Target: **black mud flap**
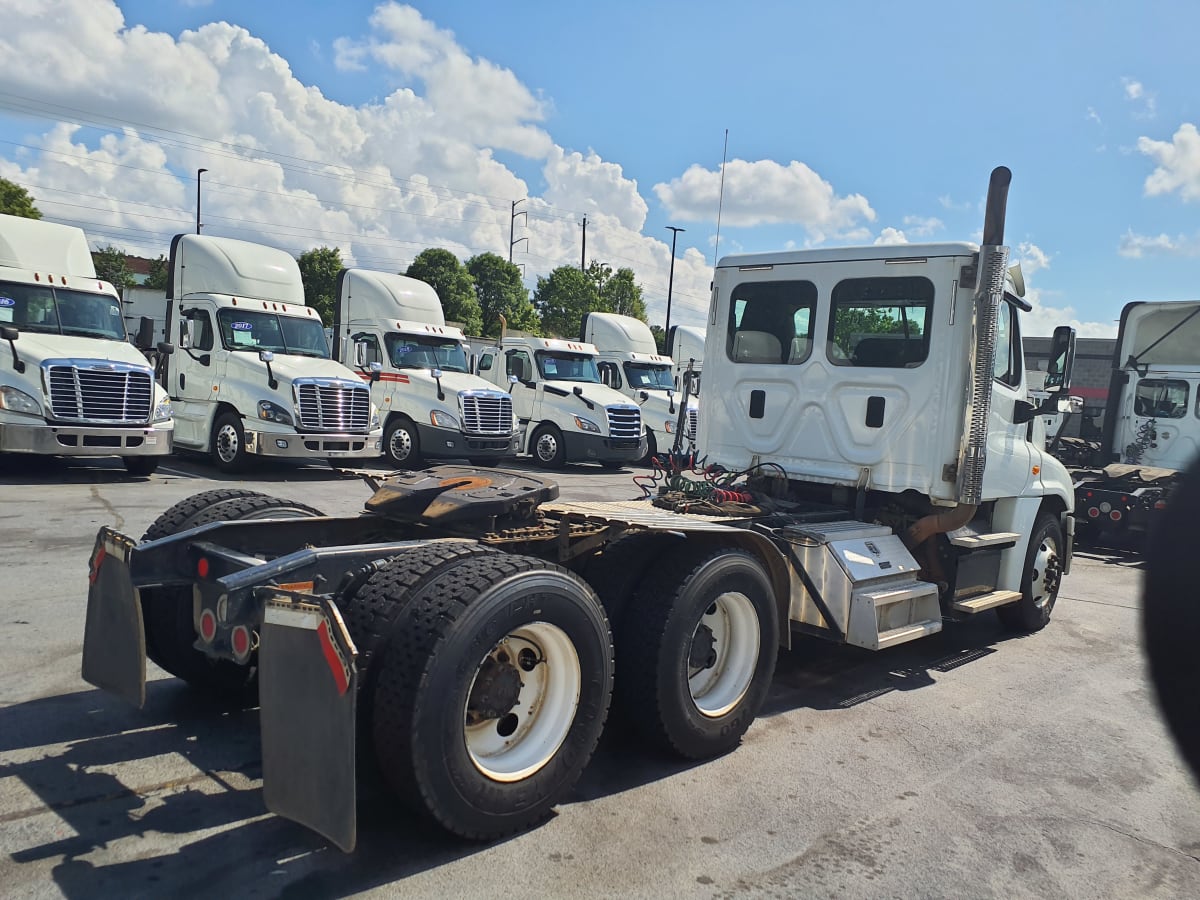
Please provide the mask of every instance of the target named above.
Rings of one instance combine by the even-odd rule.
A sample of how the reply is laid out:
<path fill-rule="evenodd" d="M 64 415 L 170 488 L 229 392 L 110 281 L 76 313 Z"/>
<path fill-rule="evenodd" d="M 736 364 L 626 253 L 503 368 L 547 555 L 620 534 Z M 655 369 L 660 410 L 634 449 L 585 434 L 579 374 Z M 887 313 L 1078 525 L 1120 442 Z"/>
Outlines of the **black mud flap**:
<path fill-rule="evenodd" d="M 264 802 L 270 811 L 313 829 L 349 853 L 356 845 L 356 795 L 355 742 L 357 686 L 356 650 L 334 602 L 323 598 L 271 590 L 267 596 L 258 658 Z"/>
<path fill-rule="evenodd" d="M 129 560 L 136 541 L 107 527 L 101 527 L 89 565 L 89 588 L 82 662 L 82 677 L 92 685 L 120 696 L 140 708 L 145 701 L 146 659 L 145 638 L 141 605 L 130 575 Z"/>

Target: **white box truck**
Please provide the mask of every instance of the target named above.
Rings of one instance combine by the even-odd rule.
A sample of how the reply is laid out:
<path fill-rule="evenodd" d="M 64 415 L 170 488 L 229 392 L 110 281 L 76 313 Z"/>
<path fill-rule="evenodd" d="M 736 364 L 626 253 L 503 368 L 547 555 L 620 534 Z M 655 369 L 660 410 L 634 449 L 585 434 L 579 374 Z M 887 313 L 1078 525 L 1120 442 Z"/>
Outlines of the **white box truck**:
<path fill-rule="evenodd" d="M 475 464 L 489 466 L 517 455 L 519 439 L 510 393 L 471 373 L 462 330 L 446 324 L 443 309 L 435 290 L 425 282 L 402 275 L 352 268 L 341 271 L 337 282 L 338 300 L 334 321 L 335 358 L 370 379 L 372 363 L 378 363 L 382 370 L 372 384 L 372 396 L 383 418 L 383 454 L 398 468 L 415 469 L 432 459 L 465 458 Z"/>
<path fill-rule="evenodd" d="M 446 466 L 383 480 L 361 515 L 330 518 L 283 498 L 204 493 L 163 512 L 140 543 L 107 527 L 96 536 L 83 656 L 84 678 L 137 704 L 145 703 L 145 653 L 198 688 L 218 692 L 260 685 L 264 801 L 270 810 L 310 826 L 347 851 L 356 845 L 356 763 L 368 757 L 396 798 L 456 835 L 491 840 L 545 820 L 570 792 L 598 744 L 611 698 L 641 745 L 696 761 L 733 750 L 766 702 L 778 654 L 798 633 L 879 652 L 939 632 L 946 623 L 994 610 L 1004 627 L 1031 634 L 1047 625 L 1071 557 L 1073 490 L 1065 468 L 1029 439 L 1029 423 L 1040 411 L 1026 400 L 1019 322 L 1028 305 L 1008 282 L 1003 227 L 1008 170 L 993 172 L 981 248 L 967 243 L 810 250 L 732 257 L 719 260 L 707 337 L 700 451 L 726 468 L 675 472 L 651 503 L 562 501 L 554 483 L 521 473 Z M 539 360 L 538 383 L 582 387 L 557 400 L 602 407 L 592 384 L 546 377 L 593 366 L 596 354 L 573 342 L 527 339 L 501 345 Z M 1070 386 L 1071 329 L 1054 333 L 1062 387 Z"/>
<path fill-rule="evenodd" d="M 583 318 L 580 340 L 593 344 L 599 352 L 598 366 L 603 383 L 627 396 L 640 406 L 646 432 L 647 450 L 642 462 L 647 463 L 659 453 L 670 453 L 675 449 L 681 421 L 684 427 L 678 442 L 679 453 L 690 453 L 694 448 L 699 418 L 699 408 L 695 397 L 687 395 L 676 387 L 673 360 L 668 356 L 659 355 L 652 331 L 646 323 L 636 318 L 612 313 L 590 312 Z"/>
<path fill-rule="evenodd" d="M 642 459 L 646 455 L 647 439 L 640 407 L 630 402 L 626 396 L 604 385 L 599 374 L 597 349 L 589 343 L 503 331 L 499 346 L 480 351 L 476 364 L 478 375 L 510 390 L 521 431 L 520 449 L 541 466 L 558 469 L 568 462 L 597 462 L 608 469 Z"/>
<path fill-rule="evenodd" d="M 163 457 L 171 452 L 173 435 L 172 408 L 165 391 L 155 383 L 153 369 L 127 339 L 119 295 L 111 284 L 98 280 L 84 232 L 79 228 L 0 214 L 0 338 L 10 346 L 0 367 L 0 453 L 44 454 L 77 457 L 120 456 L 130 474 L 149 475 Z M 164 343 L 157 351 L 166 356 L 172 349 Z"/>
<path fill-rule="evenodd" d="M 181 234 L 172 241 L 166 307 L 166 328 L 179 347 L 161 367 L 161 377 L 171 396 L 176 422 L 176 447 L 206 453 L 217 468 L 228 472 L 242 469 L 253 457 L 268 457 L 337 461 L 380 457 L 382 428 L 368 385 L 356 373 L 331 359 L 321 318 L 306 302 L 297 261 L 284 251 L 254 243 L 204 235 Z"/>

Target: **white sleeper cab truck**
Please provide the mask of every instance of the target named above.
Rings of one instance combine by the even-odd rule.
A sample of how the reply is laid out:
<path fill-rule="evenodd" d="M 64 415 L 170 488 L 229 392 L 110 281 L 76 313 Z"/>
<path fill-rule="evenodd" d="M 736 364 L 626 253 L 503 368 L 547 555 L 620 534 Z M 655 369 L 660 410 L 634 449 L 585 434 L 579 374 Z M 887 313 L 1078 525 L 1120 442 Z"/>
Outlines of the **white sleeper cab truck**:
<path fill-rule="evenodd" d="M 684 453 L 694 449 L 699 413 L 697 401 L 675 387 L 672 358 L 658 354 L 653 334 L 646 323 L 636 318 L 612 313 L 592 312 L 584 316 L 581 340 L 593 344 L 599 352 L 598 367 L 603 382 L 639 404 L 646 432 L 647 448 L 643 462 L 647 463 L 660 452 L 669 453 L 676 449 Z"/>
<path fill-rule="evenodd" d="M 336 461 L 379 457 L 382 432 L 369 387 L 357 374 L 331 359 L 321 318 L 305 302 L 298 264 L 287 252 L 258 244 L 224 238 L 184 234 L 172 240 L 166 329 L 179 347 L 160 370 L 176 413 L 176 447 L 207 453 L 219 470 L 241 470 L 253 456 Z"/>
<path fill-rule="evenodd" d="M 335 358 L 358 370 L 364 378 L 371 378 L 373 363 L 381 367 L 371 392 L 383 419 L 383 450 L 388 459 L 399 468 L 416 469 L 429 459 L 464 458 L 485 467 L 516 455 L 519 441 L 511 395 L 470 372 L 462 330 L 445 324 L 443 309 L 435 290 L 425 282 L 400 275 L 355 268 L 342 270 L 338 279 L 338 303 L 335 316 Z"/>
<path fill-rule="evenodd" d="M 1025 399 L 1019 324 L 1025 301 L 1006 287 L 1007 247 L 1002 246 L 1006 168 L 993 173 L 982 247 L 966 244 L 820 250 L 725 258 L 716 270 L 699 451 L 725 468 L 674 469 L 651 502 L 563 501 L 554 482 L 513 471 L 447 465 L 381 480 L 359 516 L 328 517 L 293 500 L 225 491 L 196 495 L 165 511 L 139 542 L 106 526 L 96 535 L 83 654 L 83 676 L 91 683 L 143 705 L 147 656 L 198 689 L 221 694 L 259 688 L 264 803 L 271 811 L 310 826 L 347 851 L 356 845 L 356 763 L 367 759 L 393 797 L 453 833 L 474 840 L 493 840 L 541 822 L 569 794 L 600 740 L 610 702 L 640 746 L 698 761 L 733 751 L 764 705 L 779 652 L 799 633 L 879 652 L 940 631 L 945 623 L 994 609 L 1004 626 L 1032 634 L 1047 625 L 1071 554 L 1072 489 L 1065 470 L 1027 437 L 1037 409 Z M 562 409 L 600 428 L 611 405 L 594 380 L 595 352 L 578 342 L 523 338 L 492 352 L 492 370 L 511 368 L 524 392 L 563 385 Z M 1055 333 L 1068 387 L 1073 332 Z M 535 420 L 534 434 L 558 417 Z"/>
<path fill-rule="evenodd" d="M 691 393 L 698 395 L 704 355 L 705 329 L 692 326 L 680 326 L 671 326 L 667 338 L 667 346 L 668 352 L 674 363 L 674 382 L 678 390 L 683 390 L 684 374 L 690 370 L 693 374 Z"/>
<path fill-rule="evenodd" d="M 499 346 L 482 351 L 477 360 L 478 375 L 510 390 L 515 413 L 522 430 L 520 449 L 543 467 L 559 468 L 568 462 L 597 462 L 609 469 L 644 458 L 647 444 L 640 407 L 620 393 L 602 384 L 596 347 L 585 342 L 504 333 Z"/>
<path fill-rule="evenodd" d="M 127 339 L 119 297 L 111 284 L 97 279 L 85 234 L 78 228 L 0 214 L 0 340 L 8 344 L 0 364 L 0 453 L 46 454 L 77 457 L 120 456 L 130 474 L 147 475 L 154 471 L 160 459 L 172 451 L 172 410 L 165 391 L 155 383 L 153 369 Z M 165 357 L 172 351 L 170 345 L 159 344 L 158 352 Z"/>

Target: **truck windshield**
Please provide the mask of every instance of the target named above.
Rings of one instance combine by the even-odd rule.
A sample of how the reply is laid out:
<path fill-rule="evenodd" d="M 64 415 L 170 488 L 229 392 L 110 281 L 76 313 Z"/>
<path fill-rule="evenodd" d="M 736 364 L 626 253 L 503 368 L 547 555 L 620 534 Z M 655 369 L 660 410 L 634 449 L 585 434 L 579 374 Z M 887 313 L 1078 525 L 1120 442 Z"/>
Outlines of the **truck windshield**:
<path fill-rule="evenodd" d="M 461 344 L 453 338 L 405 334 L 389 333 L 385 337 L 388 354 L 393 365 L 401 369 L 429 369 L 438 368 L 445 371 L 468 372 L 468 364 L 465 352 Z"/>
<path fill-rule="evenodd" d="M 237 351 L 241 350 L 257 352 L 263 350 L 287 354 L 328 359 L 329 353 L 323 327 L 319 318 L 301 317 L 236 309 L 223 309 L 218 312 L 219 326 L 223 343 L 226 349 Z"/>
<path fill-rule="evenodd" d="M 30 333 L 46 333 L 81 336 L 124 341 L 126 334 L 119 301 L 113 296 L 39 285 L 0 282 L 0 325 L 9 325 Z"/>
<path fill-rule="evenodd" d="M 557 380 L 590 383 L 597 383 L 601 381 L 595 360 L 593 356 L 553 351 L 538 351 L 535 355 L 543 378 L 549 380 Z"/>
<path fill-rule="evenodd" d="M 625 362 L 624 368 L 628 385 L 634 389 L 667 390 L 673 390 L 675 386 L 673 376 L 669 366 L 639 363 Z"/>

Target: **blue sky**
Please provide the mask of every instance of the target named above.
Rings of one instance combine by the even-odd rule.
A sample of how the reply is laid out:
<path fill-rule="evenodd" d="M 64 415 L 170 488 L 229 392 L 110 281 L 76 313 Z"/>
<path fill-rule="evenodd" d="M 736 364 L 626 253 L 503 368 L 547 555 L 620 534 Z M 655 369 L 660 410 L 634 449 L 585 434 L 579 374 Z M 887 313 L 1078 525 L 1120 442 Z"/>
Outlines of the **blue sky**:
<path fill-rule="evenodd" d="M 952 3 L 717 3 L 491 4 L 463 0 L 278 4 L 189 0 L 0 0 L 0 57 L 25 61 L 0 73 L 0 175 L 27 185 L 49 218 L 82 224 L 96 242 L 155 256 L 195 218 L 195 168 L 205 167 L 204 216 L 208 232 L 273 243 L 295 252 L 329 243 L 363 266 L 396 270 L 425 246 L 446 246 L 465 257 L 480 251 L 508 252 L 509 202 L 526 196 L 514 257 L 531 279 L 580 258 L 580 219 L 588 214 L 588 258 L 634 269 L 646 292 L 652 323 L 662 318 L 670 260 L 669 225 L 679 225 L 673 322 L 701 322 L 711 273 L 722 143 L 730 132 L 720 251 L 733 252 L 872 242 L 978 240 L 987 174 L 998 163 L 1013 169 L 1007 239 L 1025 267 L 1038 334 L 1069 320 L 1085 334 L 1112 334 L 1121 306 L 1130 299 L 1194 299 L 1200 244 L 1200 99 L 1195 45 L 1200 8 L 1188 3 L 1011 3 L 999 7 Z"/>

